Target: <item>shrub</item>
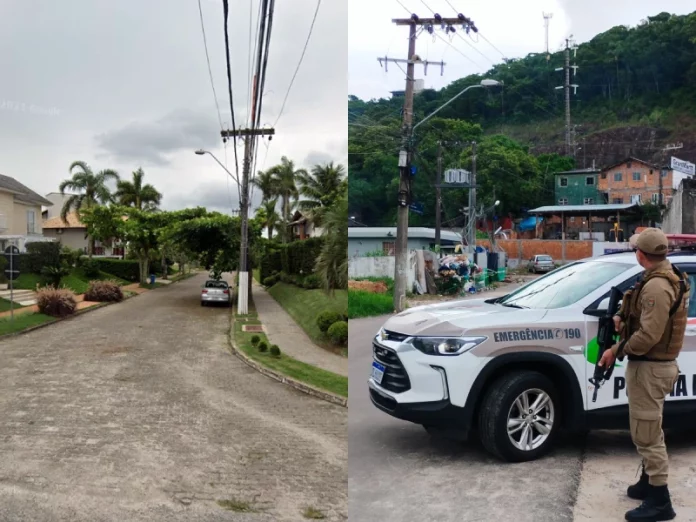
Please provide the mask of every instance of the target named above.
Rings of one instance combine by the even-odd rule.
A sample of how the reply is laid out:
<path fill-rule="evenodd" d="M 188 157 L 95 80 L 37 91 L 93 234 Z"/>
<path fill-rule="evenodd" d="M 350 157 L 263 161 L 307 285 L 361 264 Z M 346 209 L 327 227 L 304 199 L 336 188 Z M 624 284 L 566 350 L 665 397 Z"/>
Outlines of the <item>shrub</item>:
<path fill-rule="evenodd" d="M 41 275 L 44 282 L 46 286 L 51 286 L 55 288 L 59 287 L 62 279 L 70 273 L 69 269 L 66 267 L 58 265 L 60 266 L 46 266 L 40 270 Z"/>
<path fill-rule="evenodd" d="M 55 317 L 64 317 L 73 314 L 77 308 L 77 304 L 74 293 L 68 289 L 58 289 L 51 287 L 43 287 L 37 293 L 37 305 L 39 312 L 48 315 Z"/>
<path fill-rule="evenodd" d="M 111 274 L 121 279 L 134 282 L 138 282 L 140 277 L 138 260 L 126 260 L 101 258 L 92 260 L 97 262 L 101 271 Z"/>
<path fill-rule="evenodd" d="M 333 311 L 324 311 L 317 316 L 316 323 L 322 333 L 327 333 L 330 327 L 335 323 L 343 319 L 342 315 L 337 312 Z"/>
<path fill-rule="evenodd" d="M 83 271 L 88 278 L 97 278 L 100 274 L 100 265 L 98 261 L 94 259 L 86 258 L 82 264 Z"/>
<path fill-rule="evenodd" d="M 273 286 L 278 282 L 279 278 L 277 275 L 272 275 L 267 277 L 262 281 L 262 282 L 265 287 L 269 287 Z"/>
<path fill-rule="evenodd" d="M 268 350 L 268 346 L 267 343 L 262 341 L 258 344 L 258 348 L 260 352 L 265 352 Z"/>
<path fill-rule="evenodd" d="M 311 274 L 304 278 L 303 285 L 304 289 L 317 289 L 321 288 L 322 282 L 318 275 L 314 274 Z"/>
<path fill-rule="evenodd" d="M 346 345 L 348 338 L 348 323 L 344 321 L 337 321 L 330 326 L 327 332 L 328 336 L 335 344 L 340 345 Z"/>
<path fill-rule="evenodd" d="M 283 246 L 287 251 L 287 256 L 286 261 L 283 265 L 283 270 L 290 274 L 310 274 L 314 272 L 316 261 L 321 251 L 324 240 L 320 237 L 314 237 L 303 240 L 291 242 Z"/>
<path fill-rule="evenodd" d="M 289 284 L 293 284 L 294 280 L 292 276 L 285 272 L 281 272 L 280 275 L 280 280 L 284 283 Z"/>
<path fill-rule="evenodd" d="M 124 296 L 122 290 L 118 284 L 112 281 L 92 281 L 84 297 L 85 301 L 100 302 L 118 302 L 123 300 Z"/>
<path fill-rule="evenodd" d="M 26 264 L 22 269 L 31 273 L 41 274 L 43 267 L 61 267 L 61 261 L 60 257 L 61 247 L 60 243 L 54 242 L 34 242 L 26 245 L 27 254 L 26 255 Z"/>
<path fill-rule="evenodd" d="M 251 343 L 254 347 L 255 346 L 260 343 L 260 337 L 257 335 L 253 335 L 251 339 Z"/>
<path fill-rule="evenodd" d="M 278 346 L 274 344 L 270 348 L 270 355 L 277 358 L 280 357 L 281 352 Z"/>

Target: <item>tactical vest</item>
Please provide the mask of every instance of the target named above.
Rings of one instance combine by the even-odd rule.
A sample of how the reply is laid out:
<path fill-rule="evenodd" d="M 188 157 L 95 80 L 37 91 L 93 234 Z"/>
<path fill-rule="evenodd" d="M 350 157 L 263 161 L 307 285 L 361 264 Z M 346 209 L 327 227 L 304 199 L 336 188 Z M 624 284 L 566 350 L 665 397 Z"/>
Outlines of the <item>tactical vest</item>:
<path fill-rule="evenodd" d="M 674 289 L 677 298 L 670 309 L 669 319 L 660 341 L 645 355 L 650 358 L 665 360 L 676 359 L 682 347 L 687 324 L 690 289 L 688 281 L 676 267 L 672 266 L 672 269 L 657 269 L 647 273 L 639 283 L 625 294 L 619 314 L 625 318 L 625 329 L 623 333 L 627 339 L 640 329 L 641 308 L 639 304 L 639 297 L 642 289 L 649 280 L 659 277 L 668 280 Z"/>

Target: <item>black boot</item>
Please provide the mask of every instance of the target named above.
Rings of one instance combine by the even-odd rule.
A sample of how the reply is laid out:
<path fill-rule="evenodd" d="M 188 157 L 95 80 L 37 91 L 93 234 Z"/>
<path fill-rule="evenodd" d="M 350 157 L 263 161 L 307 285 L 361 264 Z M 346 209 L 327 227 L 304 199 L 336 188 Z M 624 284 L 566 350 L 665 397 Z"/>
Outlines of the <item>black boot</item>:
<path fill-rule="evenodd" d="M 639 480 L 636 484 L 632 485 L 627 488 L 627 497 L 637 500 L 644 500 L 647 498 L 648 494 L 649 478 L 645 471 L 644 463 L 641 467 L 641 475 Z"/>
<path fill-rule="evenodd" d="M 675 518 L 676 514 L 673 508 L 667 486 L 656 486 L 648 485 L 648 495 L 641 505 L 625 514 L 625 519 L 630 522 L 654 522 L 671 520 Z"/>

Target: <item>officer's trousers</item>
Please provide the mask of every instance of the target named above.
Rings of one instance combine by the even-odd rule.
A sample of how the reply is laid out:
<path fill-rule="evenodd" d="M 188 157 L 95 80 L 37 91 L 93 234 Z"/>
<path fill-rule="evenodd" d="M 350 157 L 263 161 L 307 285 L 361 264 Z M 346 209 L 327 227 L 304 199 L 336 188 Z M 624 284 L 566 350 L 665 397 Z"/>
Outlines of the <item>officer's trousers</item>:
<path fill-rule="evenodd" d="M 666 396 L 670 394 L 679 376 L 679 369 L 676 361 L 666 362 L 636 361 L 629 361 L 626 370 L 626 387 L 629 405 L 630 429 L 632 440 L 643 460 L 646 472 L 650 479 L 650 484 L 654 486 L 666 485 L 668 478 L 668 457 L 662 428 L 663 408 Z"/>

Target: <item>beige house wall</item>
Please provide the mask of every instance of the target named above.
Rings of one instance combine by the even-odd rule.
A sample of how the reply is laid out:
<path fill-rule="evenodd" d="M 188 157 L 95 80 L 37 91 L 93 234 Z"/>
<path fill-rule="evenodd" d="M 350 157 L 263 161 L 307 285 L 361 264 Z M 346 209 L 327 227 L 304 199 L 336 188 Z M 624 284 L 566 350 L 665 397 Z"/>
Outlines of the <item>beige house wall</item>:
<path fill-rule="evenodd" d="M 14 234 L 13 230 L 14 212 L 14 195 L 10 193 L 0 191 L 0 223 L 0 234 L 5 235 Z"/>
<path fill-rule="evenodd" d="M 12 226 L 9 230 L 9 234 L 16 235 L 42 235 L 42 226 L 41 207 L 38 205 L 26 205 L 18 202 L 14 202 Z M 34 215 L 34 231 L 29 231 L 27 227 L 28 221 L 27 211 L 33 211 Z"/>
<path fill-rule="evenodd" d="M 56 238 L 59 243 L 63 246 L 66 246 L 74 250 L 77 249 L 86 250 L 88 246 L 88 241 L 85 237 L 86 233 L 86 229 L 63 229 L 63 233 L 59 234 L 57 229 L 44 229 L 43 235 L 48 238 Z"/>

